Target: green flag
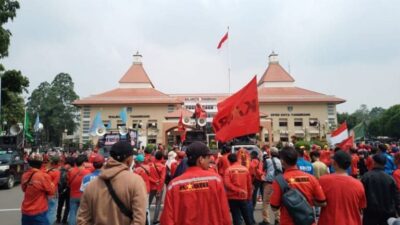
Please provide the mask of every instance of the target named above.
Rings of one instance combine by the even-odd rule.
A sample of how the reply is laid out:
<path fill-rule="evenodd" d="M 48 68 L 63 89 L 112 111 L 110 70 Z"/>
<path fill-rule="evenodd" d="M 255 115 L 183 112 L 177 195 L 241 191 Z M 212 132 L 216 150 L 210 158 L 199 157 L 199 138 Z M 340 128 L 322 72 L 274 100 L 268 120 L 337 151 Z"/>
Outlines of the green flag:
<path fill-rule="evenodd" d="M 362 122 L 358 124 L 353 128 L 354 136 L 355 140 L 364 140 L 366 135 L 366 127 L 364 122 Z"/>
<path fill-rule="evenodd" d="M 29 113 L 25 113 L 24 126 L 24 132 L 23 130 L 26 140 L 29 142 L 33 142 L 33 138 L 29 130 L 30 126 L 30 120 L 28 114 Z"/>

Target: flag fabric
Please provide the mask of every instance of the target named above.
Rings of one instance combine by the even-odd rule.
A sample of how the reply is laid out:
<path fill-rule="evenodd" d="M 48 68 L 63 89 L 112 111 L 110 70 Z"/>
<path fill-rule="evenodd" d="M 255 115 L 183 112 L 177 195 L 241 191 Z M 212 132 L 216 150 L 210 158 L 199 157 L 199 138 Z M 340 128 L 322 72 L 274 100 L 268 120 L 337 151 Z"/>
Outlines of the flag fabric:
<path fill-rule="evenodd" d="M 228 33 L 230 32 L 226 32 L 226 33 L 222 38 L 219 43 L 217 47 L 217 49 L 220 49 L 225 42 L 226 42 L 228 38 Z"/>
<path fill-rule="evenodd" d="M 354 135 L 354 140 L 360 140 L 365 139 L 366 133 L 366 127 L 364 122 L 362 122 L 358 124 L 352 129 L 353 137 Z"/>
<path fill-rule="evenodd" d="M 339 144 L 338 143 L 338 147 L 341 147 L 339 148 L 347 152 L 352 148 L 354 144 L 354 140 L 353 136 L 350 136 L 344 140 Z"/>
<path fill-rule="evenodd" d="M 349 137 L 348 132 L 347 126 L 346 122 L 344 122 L 335 130 L 331 133 L 331 135 L 330 139 L 331 145 L 334 145 L 340 143 Z"/>
<path fill-rule="evenodd" d="M 34 130 L 37 131 L 39 130 L 40 122 L 39 113 L 37 113 L 34 126 Z"/>
<path fill-rule="evenodd" d="M 97 134 L 96 135 L 96 130 L 99 128 L 105 128 L 105 127 L 102 121 L 101 117 L 101 113 L 99 112 L 98 111 L 92 123 L 92 125 L 90 129 L 90 133 L 92 136 L 96 136 Z"/>
<path fill-rule="evenodd" d="M 207 118 L 207 113 L 203 108 L 200 103 L 197 103 L 195 107 L 194 117 L 197 119 L 201 118 L 205 118 L 203 119 Z"/>
<path fill-rule="evenodd" d="M 186 131 L 185 126 L 183 122 L 183 116 L 182 111 L 178 122 L 178 131 L 185 131 L 185 129 Z"/>
<path fill-rule="evenodd" d="M 33 138 L 29 130 L 30 126 L 30 121 L 28 113 L 25 113 L 24 124 L 24 128 L 23 126 L 24 132 L 23 130 L 24 134 L 25 137 L 28 142 L 33 142 Z"/>
<path fill-rule="evenodd" d="M 257 133 L 259 132 L 259 107 L 257 85 L 256 75 L 247 85 L 237 92 L 217 105 L 218 111 L 214 118 L 212 123 L 216 136 L 216 140 L 224 142 L 240 136 Z"/>
<path fill-rule="evenodd" d="M 125 107 L 123 107 L 120 112 L 120 118 L 125 125 L 127 122 L 127 108 Z"/>

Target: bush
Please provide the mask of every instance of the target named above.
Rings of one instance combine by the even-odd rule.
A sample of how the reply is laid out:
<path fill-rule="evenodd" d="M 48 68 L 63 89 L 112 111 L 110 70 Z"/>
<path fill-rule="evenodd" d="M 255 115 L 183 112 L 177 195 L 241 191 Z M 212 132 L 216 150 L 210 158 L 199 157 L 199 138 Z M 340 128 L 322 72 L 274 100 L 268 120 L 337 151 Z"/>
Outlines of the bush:
<path fill-rule="evenodd" d="M 295 145 L 296 148 L 300 148 L 300 146 L 304 146 L 306 150 L 310 150 L 310 146 L 311 146 L 310 142 L 302 140 L 298 140 Z"/>

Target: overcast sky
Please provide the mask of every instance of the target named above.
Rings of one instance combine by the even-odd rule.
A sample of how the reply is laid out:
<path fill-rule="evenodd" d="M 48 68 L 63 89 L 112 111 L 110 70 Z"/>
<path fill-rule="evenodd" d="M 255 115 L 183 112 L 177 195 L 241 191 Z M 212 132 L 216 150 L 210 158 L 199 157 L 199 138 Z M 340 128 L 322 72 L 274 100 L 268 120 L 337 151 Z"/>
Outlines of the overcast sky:
<path fill-rule="evenodd" d="M 262 0 L 258 1 L 220 0 L 155 1 L 111 0 L 27 0 L 20 1 L 21 7 L 14 21 L 7 25 L 13 34 L 8 58 L 1 60 L 7 69 L 18 69 L 31 80 L 30 92 L 45 80 L 51 82 L 55 75 L 61 72 L 69 73 L 73 79 L 76 91 L 81 98 L 118 87 L 118 81 L 132 63 L 132 56 L 138 49 L 143 56 L 144 67 L 157 89 L 166 93 L 228 93 L 227 48 L 217 51 L 216 45 L 230 26 L 229 49 L 232 89 L 236 91 L 243 86 L 256 74 L 261 77 L 267 66 L 267 57 L 273 49 L 278 54 L 281 65 L 290 72 L 296 81 L 296 86 L 344 98 L 347 102 L 338 106 L 338 110 L 352 112 L 362 104 L 367 104 L 370 108 L 376 106 L 387 107 L 400 102 L 400 1 L 392 0 L 382 1 L 370 0 L 300 1 Z"/>

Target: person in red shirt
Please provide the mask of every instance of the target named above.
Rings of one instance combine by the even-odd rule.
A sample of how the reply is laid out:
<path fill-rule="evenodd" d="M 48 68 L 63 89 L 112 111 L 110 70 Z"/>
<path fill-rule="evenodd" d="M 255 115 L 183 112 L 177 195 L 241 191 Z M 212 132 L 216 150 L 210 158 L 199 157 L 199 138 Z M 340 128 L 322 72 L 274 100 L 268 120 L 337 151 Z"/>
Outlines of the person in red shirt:
<path fill-rule="evenodd" d="M 371 171 L 373 169 L 374 165 L 373 159 L 372 157 L 378 152 L 378 148 L 374 147 L 372 147 L 372 148 L 369 155 L 366 160 L 366 164 L 368 171 Z"/>
<path fill-rule="evenodd" d="M 322 176 L 319 181 L 327 200 L 327 206 L 322 208 L 318 223 L 322 225 L 336 225 L 340 224 L 361 225 L 361 210 L 366 207 L 366 198 L 364 188 L 360 181 L 350 176 L 348 176 L 346 171 L 351 164 L 352 159 L 350 155 L 343 151 L 337 151 L 333 158 L 333 166 L 335 170 L 334 174 Z"/>
<path fill-rule="evenodd" d="M 351 175 L 352 177 L 357 178 L 358 176 L 358 168 L 359 156 L 357 154 L 357 150 L 352 148 L 350 151 L 351 153 Z"/>
<path fill-rule="evenodd" d="M 397 152 L 394 157 L 395 165 L 396 163 L 397 168 L 393 173 L 393 177 L 399 190 L 400 190 L 400 152 Z"/>
<path fill-rule="evenodd" d="M 75 225 L 76 223 L 76 216 L 79 206 L 80 202 L 80 198 L 82 194 L 80 190 L 81 185 L 83 177 L 91 173 L 89 170 L 85 169 L 84 164 L 87 160 L 88 160 L 86 155 L 80 154 L 76 159 L 76 167 L 73 168 L 69 171 L 67 176 L 68 184 L 70 188 L 70 209 L 68 217 L 68 224 L 71 225 Z"/>
<path fill-rule="evenodd" d="M 217 165 L 217 169 L 220 176 L 223 177 L 226 169 L 230 166 L 229 162 L 227 158 L 231 151 L 231 148 L 225 145 L 223 145 L 221 151 L 222 156 L 219 159 Z"/>
<path fill-rule="evenodd" d="M 172 180 L 168 186 L 164 204 L 164 209 L 161 218 L 161 225 L 196 225 L 201 224 L 224 225 L 231 225 L 232 221 L 229 211 L 228 201 L 223 182 L 220 176 L 208 171 L 211 152 L 205 144 L 200 142 L 194 142 L 187 147 L 187 159 L 188 169 L 182 175 Z"/>
<path fill-rule="evenodd" d="M 34 224 L 41 225 L 45 225 L 49 224 L 46 214 L 48 210 L 48 202 L 47 197 L 55 195 L 55 187 L 51 180 L 50 176 L 41 170 L 42 165 L 43 161 L 43 156 L 37 153 L 32 153 L 28 159 L 28 163 L 30 167 L 22 176 L 21 185 L 22 190 L 24 193 L 24 197 L 21 208 L 22 218 L 22 225 Z"/>
<path fill-rule="evenodd" d="M 49 157 L 49 162 L 47 166 L 47 170 L 46 172 L 51 178 L 51 180 L 55 187 L 55 190 L 58 190 L 58 185 L 60 177 L 59 162 L 60 158 L 59 158 L 58 154 L 51 154 Z M 50 224 L 53 224 L 56 220 L 56 214 L 58 202 L 58 191 L 56 191 L 54 196 L 49 196 L 48 199 L 48 208 L 47 217 L 48 219 Z"/>
<path fill-rule="evenodd" d="M 292 147 L 286 147 L 282 148 L 280 152 L 280 157 L 282 164 L 285 170 L 283 176 L 291 188 L 296 189 L 301 192 L 311 206 L 326 206 L 326 198 L 318 181 L 313 175 L 304 172 L 299 170 L 296 165 L 297 160 L 298 156 L 297 151 Z M 280 186 L 275 179 L 272 184 L 272 188 L 273 192 L 270 201 L 271 206 L 273 210 L 280 210 L 281 215 L 279 223 L 281 225 L 294 225 L 293 219 L 290 217 L 289 213 L 285 207 L 281 205 L 282 199 L 282 192 Z"/>
<path fill-rule="evenodd" d="M 209 171 L 213 172 L 217 174 L 218 174 L 217 166 L 215 162 L 215 157 L 213 156 L 210 157 Z"/>
<path fill-rule="evenodd" d="M 241 225 L 241 216 L 247 225 L 253 224 L 252 220 L 252 216 L 249 209 L 248 201 L 250 201 L 252 197 L 252 179 L 250 173 L 248 169 L 237 162 L 237 155 L 233 154 L 229 154 L 228 159 L 231 164 L 225 172 L 224 178 L 224 182 L 227 194 L 229 205 L 233 220 L 234 225 Z"/>
<path fill-rule="evenodd" d="M 141 154 L 140 154 L 136 156 L 135 161 L 135 166 L 134 173 L 135 173 L 142 177 L 146 185 L 146 190 L 148 195 L 150 192 L 150 183 L 149 179 L 150 173 L 150 169 L 148 165 L 144 165 L 144 156 Z"/>
<path fill-rule="evenodd" d="M 258 152 L 254 151 L 252 152 L 251 153 L 251 158 L 252 158 L 249 171 L 252 179 L 252 183 L 254 188 L 252 198 L 253 209 L 255 208 L 257 201 L 257 197 L 259 192 L 262 197 L 263 195 L 263 174 L 264 176 L 263 167 L 263 163 L 259 160 L 258 156 Z"/>
<path fill-rule="evenodd" d="M 320 161 L 324 163 L 328 168 L 331 166 L 331 154 L 332 154 L 327 145 L 326 146 L 325 144 L 324 149 L 321 150 L 320 157 Z"/>
<path fill-rule="evenodd" d="M 150 206 L 155 196 L 156 200 L 153 220 L 153 224 L 158 224 L 159 222 L 159 215 L 161 208 L 161 202 L 162 198 L 165 179 L 166 173 L 166 168 L 163 161 L 163 154 L 161 151 L 157 151 L 155 155 L 155 159 L 154 162 L 147 164 L 150 168 L 150 185 L 149 206 Z"/>

